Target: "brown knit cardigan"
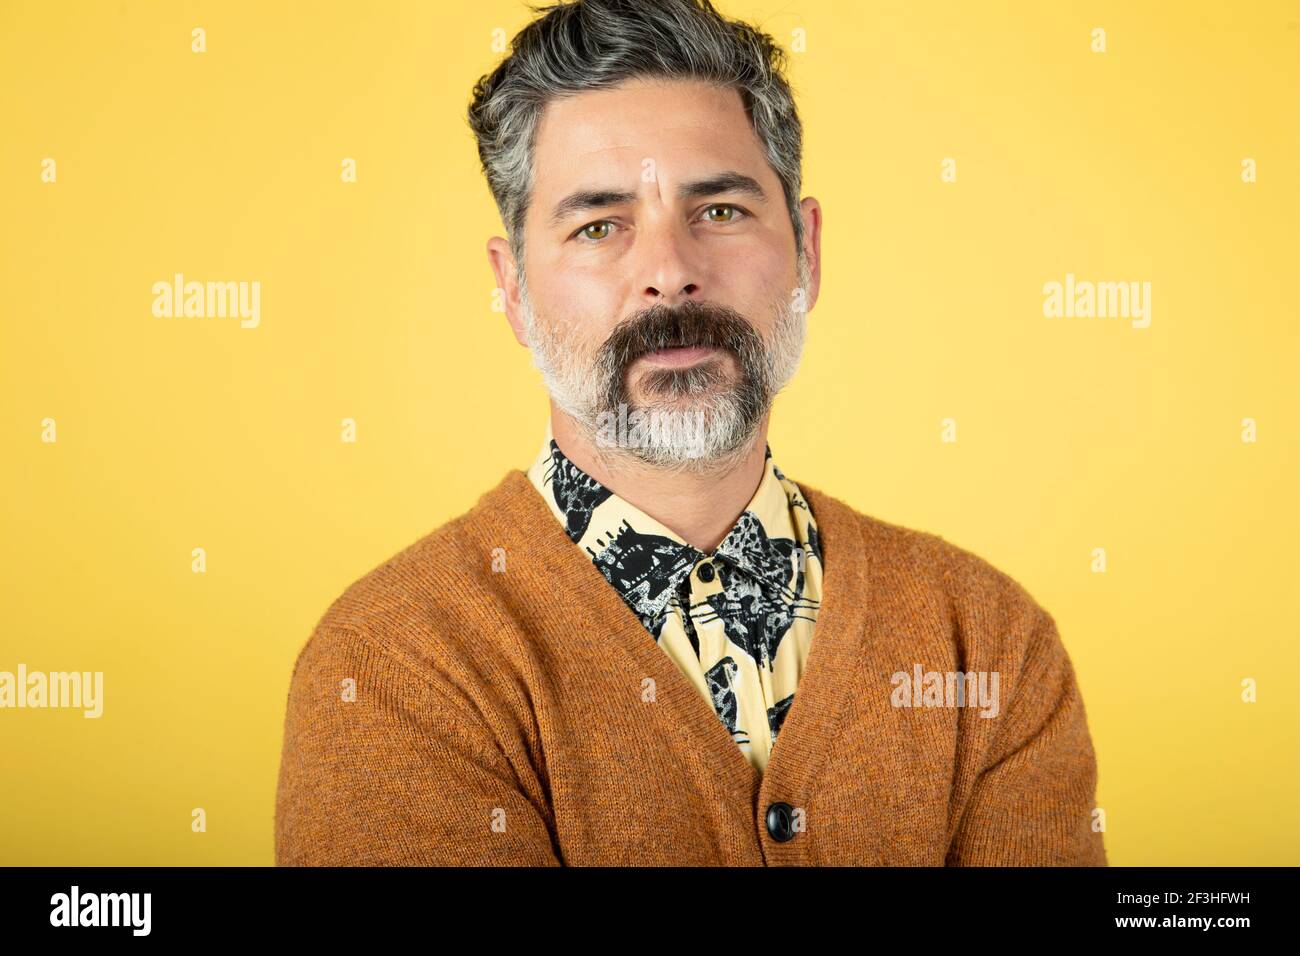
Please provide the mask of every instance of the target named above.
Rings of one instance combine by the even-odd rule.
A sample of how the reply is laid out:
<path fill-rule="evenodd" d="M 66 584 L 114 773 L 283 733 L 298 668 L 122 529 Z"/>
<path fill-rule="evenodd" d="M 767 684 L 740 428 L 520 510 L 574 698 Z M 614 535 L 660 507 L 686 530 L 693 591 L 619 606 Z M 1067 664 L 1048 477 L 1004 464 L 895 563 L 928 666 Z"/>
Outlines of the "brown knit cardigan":
<path fill-rule="evenodd" d="M 275 816 L 275 846 L 278 865 L 1106 865 L 1102 836 L 1094 822 L 1096 763 L 1076 676 L 1052 618 L 1009 575 L 939 537 L 866 516 L 800 482 L 819 527 L 825 564 L 823 601 L 805 671 L 764 775 L 747 761 L 713 710 L 558 523 L 521 470 L 512 470 L 468 512 L 433 531 L 351 585 L 326 611 L 296 661 L 289 690 Z M 985 718 L 971 697 L 964 706 L 901 706 L 897 674 L 922 672 L 998 674 L 998 716 Z M 786 829 L 768 827 L 773 804 L 785 804 Z"/>

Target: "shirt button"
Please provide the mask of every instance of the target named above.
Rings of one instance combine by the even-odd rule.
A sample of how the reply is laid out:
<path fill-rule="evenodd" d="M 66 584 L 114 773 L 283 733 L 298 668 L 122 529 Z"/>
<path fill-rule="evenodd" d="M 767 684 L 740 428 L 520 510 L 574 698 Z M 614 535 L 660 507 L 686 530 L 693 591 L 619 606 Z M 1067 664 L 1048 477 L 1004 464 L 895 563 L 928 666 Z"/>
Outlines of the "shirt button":
<path fill-rule="evenodd" d="M 697 574 L 700 580 L 706 583 L 711 582 L 715 576 L 715 572 L 712 563 L 705 562 L 700 565 L 697 570 Z"/>
<path fill-rule="evenodd" d="M 792 806 L 784 802 L 778 802 L 770 805 L 766 814 L 766 823 L 767 829 L 772 838 L 778 842 L 786 842 L 794 837 Z"/>

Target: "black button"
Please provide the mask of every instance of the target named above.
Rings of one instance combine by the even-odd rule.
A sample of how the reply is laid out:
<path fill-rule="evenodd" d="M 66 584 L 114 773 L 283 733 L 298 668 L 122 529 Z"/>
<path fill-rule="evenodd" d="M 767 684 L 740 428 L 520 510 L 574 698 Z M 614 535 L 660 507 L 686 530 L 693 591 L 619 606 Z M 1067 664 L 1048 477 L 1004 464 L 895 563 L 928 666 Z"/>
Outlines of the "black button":
<path fill-rule="evenodd" d="M 716 575 L 712 564 L 707 562 L 701 564 L 698 569 L 698 576 L 700 580 L 707 583 L 712 581 Z"/>
<path fill-rule="evenodd" d="M 783 802 L 778 802 L 770 805 L 766 814 L 766 823 L 767 829 L 772 838 L 778 842 L 787 842 L 795 836 L 793 828 L 793 808 L 790 804 Z"/>

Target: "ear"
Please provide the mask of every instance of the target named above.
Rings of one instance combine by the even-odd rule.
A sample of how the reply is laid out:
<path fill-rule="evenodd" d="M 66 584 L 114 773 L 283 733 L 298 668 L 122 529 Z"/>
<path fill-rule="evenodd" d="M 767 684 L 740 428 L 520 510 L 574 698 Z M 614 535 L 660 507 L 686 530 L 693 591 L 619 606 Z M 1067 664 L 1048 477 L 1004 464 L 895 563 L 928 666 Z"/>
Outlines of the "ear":
<path fill-rule="evenodd" d="M 803 246 L 809 269 L 809 287 L 806 292 L 807 309 L 810 313 L 818 298 L 820 286 L 820 242 L 823 217 L 822 209 L 818 201 L 812 197 L 806 197 L 801 202 L 800 206 L 804 227 L 804 237 Z"/>
<path fill-rule="evenodd" d="M 523 311 L 520 299 L 517 267 L 507 239 L 495 235 L 487 241 L 487 253 L 505 309 L 507 320 L 517 341 L 526 347 L 527 341 L 523 318 Z"/>

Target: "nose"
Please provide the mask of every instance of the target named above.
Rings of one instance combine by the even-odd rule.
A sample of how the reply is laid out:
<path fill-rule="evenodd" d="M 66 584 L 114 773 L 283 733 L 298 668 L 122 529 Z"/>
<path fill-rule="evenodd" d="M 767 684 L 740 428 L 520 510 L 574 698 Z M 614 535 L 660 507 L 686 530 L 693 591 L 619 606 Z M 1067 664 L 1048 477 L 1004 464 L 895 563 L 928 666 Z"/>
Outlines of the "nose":
<path fill-rule="evenodd" d="M 693 249 L 693 240 L 687 227 L 664 216 L 660 222 L 648 224 L 642 229 L 639 267 L 644 275 L 641 296 L 647 305 L 675 306 L 681 302 L 701 297 L 700 266 Z"/>

